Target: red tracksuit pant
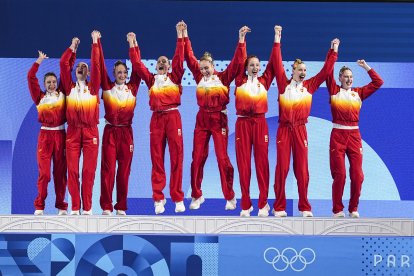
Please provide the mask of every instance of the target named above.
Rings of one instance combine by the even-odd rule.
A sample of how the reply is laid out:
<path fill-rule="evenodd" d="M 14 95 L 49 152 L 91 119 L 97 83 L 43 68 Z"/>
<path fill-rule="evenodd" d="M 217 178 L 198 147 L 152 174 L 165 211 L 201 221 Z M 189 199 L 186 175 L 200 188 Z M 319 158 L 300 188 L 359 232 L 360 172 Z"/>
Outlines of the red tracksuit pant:
<path fill-rule="evenodd" d="M 38 194 L 34 202 L 35 210 L 44 210 L 45 206 L 45 200 L 47 196 L 47 187 L 51 178 L 50 173 L 51 161 L 53 158 L 53 175 L 55 192 L 56 198 L 55 203 L 55 207 L 59 209 L 66 210 L 68 205 L 65 201 L 65 196 L 67 183 L 66 170 L 65 143 L 66 135 L 65 130 L 45 130 L 41 129 L 38 137 L 37 154 L 38 167 L 39 173 L 37 185 L 38 187 Z"/>
<path fill-rule="evenodd" d="M 170 195 L 173 202 L 181 202 L 184 198 L 184 194 L 182 190 L 183 153 L 182 123 L 180 114 L 178 110 L 170 110 L 172 111 L 157 112 L 153 112 L 150 124 L 150 148 L 152 164 L 152 173 L 151 178 L 152 182 L 153 196 L 154 201 L 158 201 L 164 199 L 163 189 L 166 187 L 166 176 L 164 166 L 164 159 L 166 144 L 168 142 L 171 169 L 170 184 Z"/>
<path fill-rule="evenodd" d="M 101 188 L 100 205 L 103 210 L 108 210 L 113 211 L 114 207 L 117 210 L 127 210 L 127 198 L 129 177 L 130 173 L 134 147 L 133 140 L 132 126 L 115 126 L 108 124 L 105 127 L 102 142 L 101 169 Z M 116 162 L 118 162 L 116 177 L 116 183 L 117 197 L 115 206 L 112 205 L 112 197 L 114 185 Z"/>
<path fill-rule="evenodd" d="M 285 189 L 286 179 L 289 169 L 291 151 L 293 154 L 293 169 L 297 181 L 299 198 L 298 207 L 299 211 L 311 211 L 311 206 L 307 197 L 309 180 L 308 161 L 308 143 L 306 126 L 304 124 L 291 127 L 293 126 L 285 126 L 279 125 L 277 132 L 276 142 L 277 150 L 277 162 L 275 176 L 275 182 L 274 187 L 276 199 L 274 205 L 274 211 L 284 211 L 286 208 L 286 200 Z"/>
<path fill-rule="evenodd" d="M 191 168 L 191 182 L 192 192 L 191 196 L 194 198 L 198 198 L 202 196 L 201 184 L 203 177 L 203 169 L 208 156 L 210 135 L 213 137 L 215 151 L 220 175 L 222 191 L 225 199 L 230 200 L 234 198 L 233 183 L 234 170 L 227 153 L 228 141 L 228 122 L 227 115 L 222 112 L 208 112 L 201 110 L 197 113 L 196 124 L 194 132 L 193 148 Z"/>
<path fill-rule="evenodd" d="M 66 153 L 68 169 L 68 187 L 72 202 L 72 210 L 80 210 L 81 205 L 80 200 L 79 164 L 81 149 L 83 152 L 82 181 L 81 194 L 83 206 L 83 210 L 88 211 L 92 209 L 92 194 L 98 155 L 99 143 L 99 135 L 97 127 L 76 127 L 69 125 L 67 130 L 66 149 Z"/>
<path fill-rule="evenodd" d="M 331 210 L 335 213 L 342 211 L 344 207 L 342 200 L 346 177 L 345 162 L 345 153 L 349 160 L 350 166 L 349 170 L 351 182 L 350 198 L 348 211 L 350 212 L 357 211 L 358 207 L 359 199 L 361 193 L 362 183 L 364 179 L 364 175 L 362 169 L 362 143 L 359 129 L 353 130 L 334 129 L 331 131 L 330 144 L 330 167 L 333 180 L 332 189 L 333 209 Z"/>
<path fill-rule="evenodd" d="M 260 209 L 266 206 L 268 197 L 269 181 L 268 143 L 269 139 L 268 132 L 268 126 L 265 117 L 238 117 L 236 123 L 236 156 L 239 174 L 242 195 L 241 206 L 242 210 L 248 210 L 252 205 L 250 197 L 251 160 L 251 156 L 252 146 L 253 146 L 257 180 L 259 188 L 259 196 L 258 207 Z"/>

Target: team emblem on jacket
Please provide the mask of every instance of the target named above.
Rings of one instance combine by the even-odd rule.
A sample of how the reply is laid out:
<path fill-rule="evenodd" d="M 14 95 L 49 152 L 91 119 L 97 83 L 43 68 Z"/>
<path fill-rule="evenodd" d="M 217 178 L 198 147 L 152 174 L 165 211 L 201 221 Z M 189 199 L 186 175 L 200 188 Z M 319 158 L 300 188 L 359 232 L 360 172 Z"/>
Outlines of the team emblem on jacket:
<path fill-rule="evenodd" d="M 361 146 L 360 150 L 360 154 L 363 154 L 363 148 Z"/>
<path fill-rule="evenodd" d="M 178 129 L 178 136 L 181 136 L 182 134 L 181 129 Z"/>
<path fill-rule="evenodd" d="M 308 147 L 308 144 L 307 140 L 304 140 L 304 143 L 305 147 Z"/>
<path fill-rule="evenodd" d="M 223 134 L 221 135 L 226 135 L 226 128 L 222 128 L 221 133 Z"/>
<path fill-rule="evenodd" d="M 93 140 L 93 144 L 96 145 L 98 144 L 98 141 L 96 137 L 94 137 Z"/>
<path fill-rule="evenodd" d="M 264 136 L 265 140 L 265 143 L 268 143 L 268 135 L 266 135 Z"/>
<path fill-rule="evenodd" d="M 130 151 L 132 154 L 134 146 L 132 145 L 130 145 Z"/>

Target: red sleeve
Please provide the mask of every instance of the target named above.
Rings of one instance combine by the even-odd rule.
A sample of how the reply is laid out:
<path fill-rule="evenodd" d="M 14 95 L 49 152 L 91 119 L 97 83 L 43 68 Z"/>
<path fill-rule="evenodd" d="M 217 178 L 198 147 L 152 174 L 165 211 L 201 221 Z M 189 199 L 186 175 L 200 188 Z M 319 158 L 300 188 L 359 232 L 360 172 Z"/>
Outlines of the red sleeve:
<path fill-rule="evenodd" d="M 238 43 L 237 47 L 234 54 L 233 58 L 230 63 L 224 71 L 219 75 L 220 79 L 225 86 L 229 86 L 234 79 L 235 79 L 238 74 L 240 74 L 244 73 L 244 62 L 247 56 L 246 51 L 246 43 Z"/>
<path fill-rule="evenodd" d="M 334 70 L 332 70 L 327 76 L 326 80 L 326 84 L 328 91 L 330 95 L 335 95 L 339 91 L 334 76 Z"/>
<path fill-rule="evenodd" d="M 184 39 L 182 38 L 177 38 L 176 48 L 174 56 L 172 60 L 172 71 L 171 75 L 172 77 L 172 81 L 176 84 L 180 84 L 183 76 L 184 74 L 184 69 L 183 65 L 184 59 Z"/>
<path fill-rule="evenodd" d="M 91 63 L 90 82 L 90 87 L 91 95 L 99 95 L 99 91 L 101 82 L 101 78 L 100 59 L 100 51 L 98 43 L 94 44 L 92 44 Z"/>
<path fill-rule="evenodd" d="M 36 75 L 37 72 L 39 67 L 39 64 L 35 62 L 32 66 L 28 73 L 27 77 L 28 81 L 29 90 L 32 98 L 36 106 L 37 105 L 38 105 L 41 99 L 41 91 L 39 83 L 37 78 Z"/>
<path fill-rule="evenodd" d="M 194 78 L 197 84 L 200 80 L 201 80 L 202 76 L 200 69 L 199 63 L 197 59 L 194 54 L 191 44 L 191 42 L 187 36 L 185 39 L 184 37 L 185 47 L 185 52 L 184 50 L 185 55 L 185 59 L 188 67 L 192 73 Z"/>
<path fill-rule="evenodd" d="M 136 64 L 137 64 L 139 59 L 138 54 L 135 47 L 133 48 L 129 48 L 129 56 L 132 64 L 132 68 L 131 77 L 129 83 L 129 84 L 131 88 L 131 92 L 135 97 L 137 94 L 138 90 L 141 80 L 138 76 L 137 73 Z"/>
<path fill-rule="evenodd" d="M 73 81 L 72 82 L 71 72 L 76 59 L 76 53 L 74 53 L 69 47 L 62 55 L 60 61 L 60 77 L 61 87 L 65 95 L 69 94 L 72 87 Z"/>
<path fill-rule="evenodd" d="M 109 77 L 104 59 L 104 57 L 102 45 L 100 41 L 100 39 L 98 39 L 99 51 L 100 53 L 99 58 L 100 62 L 101 78 L 101 86 L 103 90 L 110 90 L 112 87 L 112 83 Z"/>
<path fill-rule="evenodd" d="M 358 90 L 358 92 L 361 98 L 361 100 L 364 100 L 370 96 L 382 86 L 384 82 L 377 72 L 375 72 L 374 69 L 370 69 L 368 72 L 369 75 L 371 79 L 371 81 L 369 84 L 362 87 Z"/>
<path fill-rule="evenodd" d="M 275 76 L 273 66 L 274 68 L 273 64 L 276 63 L 276 56 L 277 48 L 276 43 L 274 43 L 272 49 L 270 57 L 267 65 L 262 77 L 265 81 L 265 86 L 266 90 L 269 90 L 271 84 L 273 79 Z"/>
<path fill-rule="evenodd" d="M 154 75 L 150 73 L 146 66 L 142 63 L 141 59 L 140 50 L 138 46 L 134 48 L 137 54 L 137 57 L 138 59 L 134 61 L 132 59 L 131 62 L 134 63 L 135 63 L 135 67 L 137 76 L 145 81 L 145 82 L 149 90 L 153 84 L 154 80 Z M 134 64 L 133 63 L 133 68 L 134 68 Z"/>
<path fill-rule="evenodd" d="M 307 88 L 309 93 L 313 94 L 326 79 L 327 77 L 333 69 L 335 63 L 337 59 L 337 53 L 330 49 L 328 52 L 324 65 L 320 72 L 316 75 L 307 81 L 306 81 L 308 84 Z"/>
<path fill-rule="evenodd" d="M 275 57 L 273 65 L 273 70 L 276 77 L 276 80 L 279 94 L 285 93 L 284 92 L 288 83 L 288 80 L 286 76 L 285 70 L 283 66 L 281 50 L 281 44 L 279 43 L 275 43 L 274 46 L 275 53 Z"/>

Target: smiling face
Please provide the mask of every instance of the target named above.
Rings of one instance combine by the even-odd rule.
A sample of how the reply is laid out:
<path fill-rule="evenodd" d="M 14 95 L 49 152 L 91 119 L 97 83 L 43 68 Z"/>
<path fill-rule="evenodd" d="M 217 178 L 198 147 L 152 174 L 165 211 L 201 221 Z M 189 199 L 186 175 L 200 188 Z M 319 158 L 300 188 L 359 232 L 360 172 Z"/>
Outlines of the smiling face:
<path fill-rule="evenodd" d="M 57 79 L 55 75 L 50 75 L 46 74 L 45 77 L 44 81 L 44 85 L 46 89 L 47 92 L 55 92 L 57 88 Z"/>
<path fill-rule="evenodd" d="M 299 63 L 301 64 L 298 64 L 294 67 L 293 72 L 292 78 L 297 82 L 300 82 L 304 80 L 306 76 L 306 65 L 303 63 Z"/>
<path fill-rule="evenodd" d="M 156 68 L 157 74 L 162 75 L 167 74 L 170 66 L 168 58 L 164 56 L 160 56 L 157 61 Z"/>
<path fill-rule="evenodd" d="M 246 64 L 247 64 L 245 69 L 246 69 L 248 76 L 257 77 L 258 74 L 260 70 L 260 62 L 258 58 L 254 56 L 251 57 L 250 57 L 246 60 Z"/>
<path fill-rule="evenodd" d="M 352 71 L 349 69 L 344 69 L 346 70 L 341 70 L 339 77 L 339 81 L 341 82 L 341 87 L 346 90 L 351 89 L 353 82 L 353 78 Z"/>
<path fill-rule="evenodd" d="M 76 71 L 76 77 L 78 81 L 85 81 L 89 72 L 88 67 L 88 65 L 84 62 L 79 62 L 75 69 Z"/>
<path fill-rule="evenodd" d="M 211 61 L 205 60 L 201 60 L 200 63 L 200 71 L 203 76 L 207 78 L 214 74 L 214 66 Z"/>
<path fill-rule="evenodd" d="M 126 82 L 128 76 L 128 72 L 126 67 L 125 64 L 121 63 L 115 65 L 113 72 L 115 79 L 115 80 L 118 85 L 123 84 Z"/>

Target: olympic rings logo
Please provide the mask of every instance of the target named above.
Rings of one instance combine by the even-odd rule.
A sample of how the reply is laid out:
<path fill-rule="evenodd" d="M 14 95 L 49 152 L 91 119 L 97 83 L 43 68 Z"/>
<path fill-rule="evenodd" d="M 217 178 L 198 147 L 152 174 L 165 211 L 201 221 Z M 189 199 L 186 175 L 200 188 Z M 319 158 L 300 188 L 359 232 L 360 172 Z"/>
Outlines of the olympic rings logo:
<path fill-rule="evenodd" d="M 313 263 L 316 259 L 316 255 L 313 249 L 309 248 L 304 248 L 298 253 L 295 249 L 290 247 L 286 248 L 281 252 L 276 248 L 270 247 L 265 250 L 263 255 L 264 259 L 267 263 L 272 265 L 275 270 L 280 272 L 286 270 L 290 267 L 294 272 L 300 272 L 304 270 L 308 265 Z"/>

